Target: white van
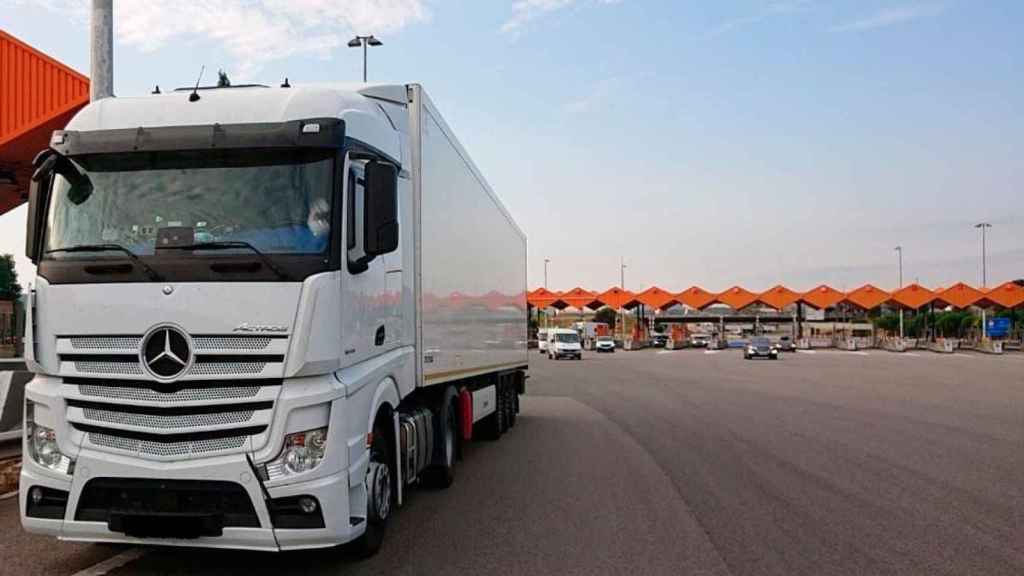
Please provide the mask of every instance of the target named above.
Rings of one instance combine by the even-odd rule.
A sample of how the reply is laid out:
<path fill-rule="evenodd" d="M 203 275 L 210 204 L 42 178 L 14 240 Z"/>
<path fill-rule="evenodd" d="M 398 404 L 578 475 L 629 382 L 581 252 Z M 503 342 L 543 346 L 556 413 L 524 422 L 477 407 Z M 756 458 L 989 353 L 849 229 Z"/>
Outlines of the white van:
<path fill-rule="evenodd" d="M 547 351 L 547 342 L 549 329 L 538 329 L 538 349 L 541 354 L 545 354 Z"/>
<path fill-rule="evenodd" d="M 549 359 L 572 358 L 579 360 L 582 358 L 582 347 L 579 335 L 575 330 L 567 329 L 549 329 L 547 335 L 547 344 L 546 349 Z"/>

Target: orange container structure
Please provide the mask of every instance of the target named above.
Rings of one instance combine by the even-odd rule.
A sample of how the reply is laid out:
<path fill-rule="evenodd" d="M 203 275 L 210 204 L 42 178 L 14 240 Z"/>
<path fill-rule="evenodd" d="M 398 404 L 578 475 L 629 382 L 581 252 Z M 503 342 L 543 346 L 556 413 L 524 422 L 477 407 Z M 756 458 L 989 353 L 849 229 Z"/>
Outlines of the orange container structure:
<path fill-rule="evenodd" d="M 38 152 L 47 147 L 51 133 L 55 130 L 62 129 L 76 112 L 89 102 L 89 82 L 86 77 L 1 30 L 0 31 L 0 215 L 23 203 L 31 172 L 30 162 Z"/>

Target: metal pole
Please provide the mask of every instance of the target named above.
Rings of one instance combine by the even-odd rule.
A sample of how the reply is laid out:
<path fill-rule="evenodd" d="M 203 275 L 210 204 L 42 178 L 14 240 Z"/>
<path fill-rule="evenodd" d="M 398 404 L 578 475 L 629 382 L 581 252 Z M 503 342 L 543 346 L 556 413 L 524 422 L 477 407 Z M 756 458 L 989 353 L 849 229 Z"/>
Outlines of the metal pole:
<path fill-rule="evenodd" d="M 90 100 L 94 101 L 113 96 L 113 0 L 92 0 L 90 28 Z"/>
<path fill-rule="evenodd" d="M 363 82 L 367 84 L 367 62 L 368 40 L 365 38 L 362 39 L 363 51 Z"/>
<path fill-rule="evenodd" d="M 898 275 L 898 288 L 903 288 L 903 273 L 902 250 L 902 246 L 897 246 L 895 249 L 898 253 L 899 270 Z M 899 331 L 901 342 L 904 337 L 904 311 L 902 307 L 899 308 Z"/>
<path fill-rule="evenodd" d="M 548 287 L 548 264 L 550 261 L 549 259 L 545 259 L 544 262 L 544 288 L 547 289 Z"/>

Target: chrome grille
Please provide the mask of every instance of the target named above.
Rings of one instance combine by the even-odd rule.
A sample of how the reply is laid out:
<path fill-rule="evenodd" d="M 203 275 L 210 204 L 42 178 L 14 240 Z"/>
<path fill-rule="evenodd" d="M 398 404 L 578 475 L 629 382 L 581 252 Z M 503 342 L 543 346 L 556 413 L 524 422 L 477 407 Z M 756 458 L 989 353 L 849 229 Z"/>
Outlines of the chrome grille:
<path fill-rule="evenodd" d="M 231 412 L 210 413 L 166 416 L 162 415 L 121 412 L 107 409 L 85 408 L 84 413 L 86 420 L 125 425 L 141 428 L 174 429 L 219 426 L 249 422 L 255 414 L 254 410 Z"/>
<path fill-rule="evenodd" d="M 95 337 L 73 337 L 69 338 L 72 349 L 91 350 L 133 350 L 138 348 L 141 343 L 141 337 L 131 336 L 99 336 Z"/>
<path fill-rule="evenodd" d="M 260 386 L 240 386 L 218 387 L 188 388 L 171 393 L 162 393 L 149 388 L 125 386 L 109 386 L 97 384 L 79 384 L 78 389 L 80 394 L 87 396 L 120 400 L 164 403 L 195 402 L 251 398 L 256 396 L 260 391 Z"/>
<path fill-rule="evenodd" d="M 100 374 L 115 375 L 138 376 L 143 374 L 141 366 L 139 362 L 116 362 L 96 361 L 78 360 L 73 362 L 76 372 L 87 374 Z"/>
<path fill-rule="evenodd" d="M 203 362 L 193 364 L 189 370 L 187 375 L 202 376 L 209 376 L 252 375 L 261 374 L 267 366 L 267 362 Z"/>
<path fill-rule="evenodd" d="M 190 454 L 199 454 L 241 448 L 244 444 L 248 436 L 240 436 L 206 440 L 164 443 L 120 437 L 101 433 L 91 432 L 87 435 L 91 444 L 136 453 L 148 454 L 158 456 L 182 456 Z"/>
<path fill-rule="evenodd" d="M 241 351 L 258 351 L 267 349 L 273 338 L 265 337 L 245 337 L 223 336 L 199 336 L 192 339 L 197 350 L 218 350 Z"/>

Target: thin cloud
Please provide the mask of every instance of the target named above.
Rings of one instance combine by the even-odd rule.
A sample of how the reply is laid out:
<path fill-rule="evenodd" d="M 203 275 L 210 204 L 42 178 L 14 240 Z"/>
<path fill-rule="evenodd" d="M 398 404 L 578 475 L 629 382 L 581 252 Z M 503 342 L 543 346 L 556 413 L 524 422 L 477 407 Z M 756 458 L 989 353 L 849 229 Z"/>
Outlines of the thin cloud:
<path fill-rule="evenodd" d="M 943 9 L 942 5 L 930 4 L 916 4 L 910 5 L 884 8 L 869 16 L 833 27 L 833 31 L 841 32 L 848 31 L 868 31 L 903 24 L 923 18 L 938 15 Z"/>
<path fill-rule="evenodd" d="M 571 101 L 564 106 L 566 113 L 574 115 L 586 114 L 594 111 L 606 105 L 620 83 L 619 78 L 607 78 L 595 83 L 588 92 L 576 99 Z"/>
<path fill-rule="evenodd" d="M 772 18 L 803 12 L 813 6 L 814 0 L 778 0 L 767 4 L 764 9 L 755 14 L 735 18 L 725 21 L 709 30 L 704 34 L 704 38 L 710 39 L 724 35 L 747 26 L 753 25 Z"/>
<path fill-rule="evenodd" d="M 302 53 L 327 58 L 333 50 L 343 45 L 353 33 L 378 35 L 396 32 L 415 23 L 428 20 L 430 15 L 423 0 L 191 0 L 184 2 L 165 0 L 121 0 L 114 5 L 116 35 L 120 42 L 144 52 L 151 52 L 177 41 L 205 40 L 220 45 L 236 62 L 240 79 L 257 72 L 266 63 Z M 66 16 L 85 25 L 88 19 L 88 0 L 16 0 L 21 3 L 32 4 L 52 13 Z"/>
<path fill-rule="evenodd" d="M 502 24 L 500 29 L 502 33 L 518 33 L 524 26 L 542 16 L 568 7 L 578 3 L 577 0 L 516 0 L 512 5 L 512 16 Z M 591 3 L 605 5 L 618 4 L 624 0 L 590 0 Z"/>

